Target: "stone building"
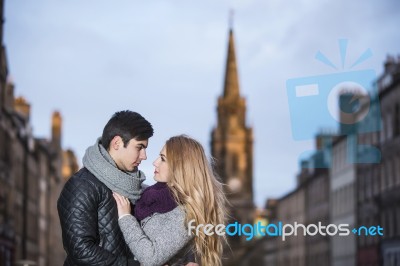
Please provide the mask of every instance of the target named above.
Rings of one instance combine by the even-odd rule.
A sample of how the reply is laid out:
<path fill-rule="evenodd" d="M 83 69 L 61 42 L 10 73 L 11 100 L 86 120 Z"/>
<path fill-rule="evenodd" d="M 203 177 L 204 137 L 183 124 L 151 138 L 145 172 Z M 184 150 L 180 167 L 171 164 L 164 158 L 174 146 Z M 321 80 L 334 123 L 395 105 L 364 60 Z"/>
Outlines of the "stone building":
<path fill-rule="evenodd" d="M 318 134 L 316 138 L 316 152 L 301 163 L 301 169 L 298 175 L 296 188 L 280 198 L 268 200 L 266 217 L 269 223 L 293 223 L 333 225 L 348 224 L 350 230 L 363 226 L 380 226 L 384 228 L 384 236 L 368 236 L 351 233 L 346 236 L 305 236 L 301 234 L 287 238 L 284 242 L 280 237 L 262 237 L 246 243 L 241 238 L 231 239 L 232 252 L 226 255 L 230 260 L 225 261 L 225 265 L 245 266 L 249 265 L 292 266 L 312 265 L 351 266 L 400 265 L 400 58 L 389 57 L 385 63 L 385 70 L 375 83 L 379 90 L 374 94 L 364 94 L 350 88 L 344 88 L 339 97 L 340 121 L 339 134 Z M 252 129 L 246 126 L 245 117 L 246 102 L 240 95 L 233 36 L 234 31 L 230 30 L 224 89 L 223 95 L 218 99 L 218 123 L 212 134 L 211 148 L 212 154 L 217 160 L 217 171 L 227 185 L 227 195 L 231 205 L 230 211 L 235 221 L 242 223 L 251 223 L 254 219 L 254 212 L 252 184 L 252 152 L 253 142 Z"/>
<path fill-rule="evenodd" d="M 238 266 L 266 265 L 271 266 L 277 266 L 278 241 L 281 241 L 278 237 L 264 236 L 260 235 L 255 237 L 257 238 L 246 248 L 245 255 L 235 264 Z M 277 213 L 278 200 L 274 199 L 268 199 L 266 205 L 264 209 L 264 214 L 263 218 L 267 221 L 265 225 L 270 224 L 278 224 Z"/>
<path fill-rule="evenodd" d="M 305 191 L 305 225 L 313 224 L 327 226 L 330 220 L 329 215 L 329 166 L 331 162 L 331 147 L 333 136 L 331 133 L 325 134 L 321 133 L 316 136 L 316 147 L 317 151 L 309 158 L 303 161 L 301 172 L 298 176 L 298 183 L 303 184 Z M 305 265 L 310 266 L 317 266 L 321 265 L 328 266 L 330 265 L 330 252 L 329 237 L 317 234 L 314 236 L 305 236 L 305 253 L 306 261 Z"/>
<path fill-rule="evenodd" d="M 235 51 L 233 30 L 230 28 L 229 35 L 228 52 L 227 56 L 224 88 L 223 95 L 219 97 L 217 111 L 218 116 L 217 121 L 217 125 L 213 130 L 211 136 L 211 151 L 212 155 L 216 160 L 216 170 L 221 178 L 223 183 L 227 184 L 228 188 L 226 192 L 230 205 L 228 206 L 230 214 L 232 218 L 230 222 L 237 221 L 242 224 L 253 224 L 254 216 L 253 189 L 253 135 L 252 128 L 247 126 L 246 119 L 246 101 L 240 94 L 240 90 Z M 244 247 L 248 244 L 244 237 L 229 237 L 230 244 L 233 252 L 226 255 L 232 262 L 237 260 L 243 255 Z M 224 264 L 229 265 L 228 261 Z"/>
<path fill-rule="evenodd" d="M 318 133 L 315 139 L 316 151 L 307 158 L 301 160 L 301 168 L 297 178 L 297 185 L 295 189 L 284 196 L 278 199 L 276 209 L 276 222 L 282 222 L 282 224 L 290 224 L 295 226 L 295 223 L 307 226 L 311 224 L 319 225 L 319 223 L 325 226 L 329 223 L 329 173 L 328 168 L 330 164 L 331 154 L 331 147 L 333 136 L 331 133 Z M 286 265 L 297 266 L 330 265 L 329 258 L 329 239 L 325 236 L 320 235 L 310 236 L 305 235 L 305 230 L 298 226 L 297 235 L 288 236 L 284 241 L 280 237 L 276 238 L 276 244 L 277 248 L 276 257 L 276 265 L 282 266 Z"/>
<path fill-rule="evenodd" d="M 384 230 L 383 236 L 360 236 L 357 240 L 358 251 L 357 256 L 357 265 L 361 266 L 374 265 L 400 265 L 400 259 L 400 142 L 400 58 L 396 59 L 389 56 L 384 65 L 384 72 L 379 78 L 376 83 L 380 105 L 381 116 L 382 126 L 380 131 L 367 133 L 360 136 L 362 142 L 375 147 L 379 149 L 381 154 L 381 160 L 379 164 L 367 164 L 358 166 L 357 183 L 358 225 L 375 226 L 380 225 Z M 370 123 L 374 121 L 365 121 Z"/>
<path fill-rule="evenodd" d="M 301 168 L 297 177 L 297 183 L 296 188 L 280 198 L 276 199 L 268 199 L 266 206 L 266 218 L 269 224 L 273 224 L 279 226 L 279 223 L 295 226 L 295 223 L 307 226 L 311 224 L 326 226 L 330 223 L 330 213 L 329 209 L 330 197 L 330 193 L 329 166 L 331 162 L 332 141 L 334 137 L 331 133 L 321 133 L 316 136 L 316 151 L 309 156 L 301 161 Z M 268 236 L 262 237 L 252 244 L 246 251 L 246 256 L 238 265 L 248 266 L 253 265 L 286 266 L 297 266 L 330 265 L 331 252 L 330 254 L 331 242 L 328 236 L 318 235 L 310 236 L 304 235 L 304 229 L 300 226 L 297 230 L 297 235 L 287 236 L 284 241 L 282 236 Z"/>
<path fill-rule="evenodd" d="M 341 136 L 334 141 L 332 151 L 333 156 L 329 179 L 330 181 L 330 200 L 329 209 L 330 223 L 335 225 L 342 224 L 348 224 L 352 229 L 356 223 L 356 207 L 355 198 L 356 192 L 355 188 L 356 178 L 356 165 L 348 161 L 347 153 L 348 143 L 348 138 L 345 136 Z M 330 239 L 331 253 L 331 266 L 355 266 L 356 244 L 356 237 L 352 234 L 348 236 L 331 236 Z"/>
<path fill-rule="evenodd" d="M 294 190 L 282 197 L 278 201 L 277 216 L 277 220 L 285 224 L 289 224 L 294 225 L 294 222 L 305 224 L 305 197 L 306 191 L 304 185 L 300 185 Z M 305 237 L 302 233 L 300 228 L 298 236 L 289 236 L 285 238 L 285 242 L 281 237 L 276 237 L 277 252 L 276 257 L 277 265 L 281 266 L 285 265 L 290 266 L 306 266 L 306 254 Z"/>
<path fill-rule="evenodd" d="M 65 255 L 62 245 L 61 232 L 56 206 L 56 202 L 66 177 L 62 171 L 70 173 L 79 169 L 73 151 L 64 151 L 61 147 L 62 122 L 60 113 L 54 112 L 50 123 L 52 127 L 52 134 L 51 139 L 42 139 L 34 137 L 30 121 L 30 104 L 23 98 L 14 96 L 14 85 L 8 78 L 8 68 L 5 47 L 1 41 L 0 76 L 0 266 L 23 265 L 21 264 L 47 266 L 62 265 Z M 1 16 L 3 12 L 4 2 L 0 0 Z M 2 40 L 3 25 L 2 23 L 0 35 Z"/>

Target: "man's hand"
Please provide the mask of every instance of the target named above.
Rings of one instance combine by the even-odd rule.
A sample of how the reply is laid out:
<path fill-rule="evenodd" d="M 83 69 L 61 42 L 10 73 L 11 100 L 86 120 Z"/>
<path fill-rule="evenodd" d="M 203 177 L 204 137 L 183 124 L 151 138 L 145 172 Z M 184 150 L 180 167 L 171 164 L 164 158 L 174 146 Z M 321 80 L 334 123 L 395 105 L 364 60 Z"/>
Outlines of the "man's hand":
<path fill-rule="evenodd" d="M 199 266 L 199 264 L 192 262 L 188 262 L 190 263 L 186 264 L 186 266 Z M 165 265 L 163 266 L 167 266 L 169 265 Z"/>
<path fill-rule="evenodd" d="M 113 195 L 116 201 L 118 210 L 118 215 L 119 217 L 125 214 L 130 214 L 131 212 L 131 208 L 129 199 L 118 194 L 119 193 L 114 192 Z"/>

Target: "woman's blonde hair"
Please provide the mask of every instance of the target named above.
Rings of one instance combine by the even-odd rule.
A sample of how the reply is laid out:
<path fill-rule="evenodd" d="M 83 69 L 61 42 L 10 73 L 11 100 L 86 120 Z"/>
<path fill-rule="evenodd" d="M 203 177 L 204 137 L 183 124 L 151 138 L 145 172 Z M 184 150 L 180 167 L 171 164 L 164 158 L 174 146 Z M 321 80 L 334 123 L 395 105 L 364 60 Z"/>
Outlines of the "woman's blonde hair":
<path fill-rule="evenodd" d="M 226 213 L 225 204 L 225 197 L 222 186 L 214 174 L 212 166 L 208 160 L 201 144 L 197 141 L 185 135 L 171 137 L 166 143 L 166 154 L 170 175 L 169 185 L 177 202 L 184 207 L 186 214 L 186 224 L 194 218 L 196 226 L 200 224 L 211 224 L 215 226 L 219 224 L 225 224 L 225 217 Z M 223 242 L 225 239 L 215 233 L 212 235 L 205 235 L 203 230 L 199 230 L 195 238 L 195 250 L 196 256 L 200 261 L 200 265 L 210 265 L 217 266 L 221 265 L 221 260 L 223 249 Z"/>

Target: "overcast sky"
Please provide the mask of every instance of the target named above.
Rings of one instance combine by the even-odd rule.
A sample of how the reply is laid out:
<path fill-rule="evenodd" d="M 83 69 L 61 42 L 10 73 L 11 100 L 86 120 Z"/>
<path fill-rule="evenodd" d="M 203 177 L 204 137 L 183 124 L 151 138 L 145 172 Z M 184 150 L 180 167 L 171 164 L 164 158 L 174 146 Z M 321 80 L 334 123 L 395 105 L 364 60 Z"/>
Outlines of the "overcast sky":
<path fill-rule="evenodd" d="M 240 89 L 247 102 L 247 123 L 254 128 L 254 176 L 255 204 L 263 206 L 267 197 L 281 197 L 295 187 L 295 177 L 299 170 L 299 154 L 314 147 L 313 139 L 298 141 L 293 140 L 286 83 L 288 79 L 344 72 L 367 48 L 371 49 L 373 56 L 352 70 L 373 69 L 381 75 L 386 55 L 400 55 L 400 2 L 396 0 L 338 0 L 264 1 L 258 0 L 224 1 L 205 0 L 201 1 L 167 0 L 160 1 L 48 0 L 5 0 L 4 43 L 7 50 L 9 71 L 15 86 L 15 95 L 24 97 L 31 103 L 31 123 L 36 137 L 50 137 L 52 111 L 59 110 L 63 118 L 63 147 L 74 150 L 80 162 L 85 150 L 100 135 L 105 124 L 115 111 L 129 109 L 139 112 L 153 124 L 155 132 L 148 149 L 148 159 L 140 166 L 152 184 L 153 169 L 152 164 L 167 138 L 173 135 L 185 133 L 199 140 L 209 153 L 210 133 L 216 122 L 217 97 L 222 94 L 227 51 L 230 8 L 234 9 L 234 29 Z M 338 39 L 348 39 L 347 58 L 343 69 L 334 70 L 314 58 L 319 50 L 336 65 L 341 66 Z"/>

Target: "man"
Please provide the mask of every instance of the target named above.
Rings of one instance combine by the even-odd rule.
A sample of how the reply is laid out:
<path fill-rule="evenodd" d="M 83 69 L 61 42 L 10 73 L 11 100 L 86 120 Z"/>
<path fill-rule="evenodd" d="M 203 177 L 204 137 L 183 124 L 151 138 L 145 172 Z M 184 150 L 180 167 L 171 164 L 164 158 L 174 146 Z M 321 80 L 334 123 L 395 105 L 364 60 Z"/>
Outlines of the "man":
<path fill-rule="evenodd" d="M 146 152 L 149 138 L 153 136 L 153 129 L 151 124 L 138 113 L 130 111 L 122 111 L 114 114 L 104 128 L 102 136 L 95 144 L 87 149 L 83 159 L 83 167 L 68 180 L 63 189 L 58 200 L 57 205 L 62 231 L 63 244 L 67 254 L 64 266 L 83 265 L 114 265 L 118 266 L 139 265 L 134 259 L 125 242 L 118 224 L 117 206 L 112 194 L 113 190 L 126 197 L 134 204 L 143 190 L 141 185 L 145 178 L 144 174 L 137 169 L 141 162 L 147 159 Z"/>

